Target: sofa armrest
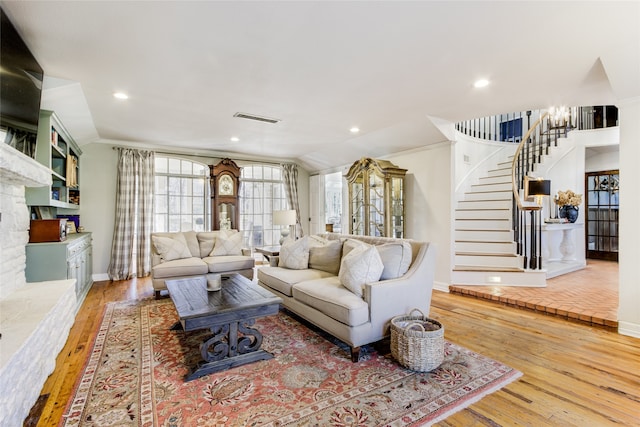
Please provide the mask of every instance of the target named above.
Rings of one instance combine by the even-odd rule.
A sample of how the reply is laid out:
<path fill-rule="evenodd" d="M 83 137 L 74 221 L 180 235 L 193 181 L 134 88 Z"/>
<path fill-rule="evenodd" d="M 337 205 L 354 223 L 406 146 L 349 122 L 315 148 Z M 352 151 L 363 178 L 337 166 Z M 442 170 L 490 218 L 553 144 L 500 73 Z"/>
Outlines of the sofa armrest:
<path fill-rule="evenodd" d="M 151 263 L 152 267 L 157 265 L 161 263 L 162 261 L 162 259 L 160 255 L 155 253 L 152 253 L 151 256 Z"/>
<path fill-rule="evenodd" d="M 253 254 L 251 248 L 243 248 L 241 251 L 243 256 L 252 256 Z"/>
<path fill-rule="evenodd" d="M 421 248 L 414 262 L 405 275 L 399 278 L 381 281 L 365 285 L 363 297 L 369 306 L 371 323 L 375 326 L 383 326 L 396 316 L 409 313 L 412 309 L 417 308 L 421 310 L 425 316 L 429 314 L 433 285 L 435 265 L 435 245 L 426 242 Z"/>

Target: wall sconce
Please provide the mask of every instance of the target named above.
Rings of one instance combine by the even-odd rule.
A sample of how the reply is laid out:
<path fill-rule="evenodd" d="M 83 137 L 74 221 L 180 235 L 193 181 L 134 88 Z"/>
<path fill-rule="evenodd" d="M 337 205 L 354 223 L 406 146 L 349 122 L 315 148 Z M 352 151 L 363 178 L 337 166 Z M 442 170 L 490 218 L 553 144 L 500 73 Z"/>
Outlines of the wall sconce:
<path fill-rule="evenodd" d="M 292 227 L 295 226 L 297 217 L 295 210 L 282 210 L 278 211 L 273 211 L 273 225 L 280 225 L 289 226 L 286 228 L 282 228 L 281 233 L 280 246 L 284 240 L 290 233 L 290 228 L 294 228 Z M 295 233 L 294 236 L 295 239 Z"/>

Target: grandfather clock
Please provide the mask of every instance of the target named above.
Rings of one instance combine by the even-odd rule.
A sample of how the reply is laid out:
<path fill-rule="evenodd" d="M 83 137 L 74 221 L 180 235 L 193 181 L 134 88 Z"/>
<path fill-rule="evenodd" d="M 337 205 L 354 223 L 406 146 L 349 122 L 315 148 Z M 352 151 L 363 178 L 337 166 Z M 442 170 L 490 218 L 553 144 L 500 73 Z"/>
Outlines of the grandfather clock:
<path fill-rule="evenodd" d="M 231 159 L 226 158 L 221 160 L 217 165 L 210 166 L 212 202 L 212 230 L 229 229 L 238 229 L 239 225 L 239 207 L 238 198 L 241 168 Z"/>

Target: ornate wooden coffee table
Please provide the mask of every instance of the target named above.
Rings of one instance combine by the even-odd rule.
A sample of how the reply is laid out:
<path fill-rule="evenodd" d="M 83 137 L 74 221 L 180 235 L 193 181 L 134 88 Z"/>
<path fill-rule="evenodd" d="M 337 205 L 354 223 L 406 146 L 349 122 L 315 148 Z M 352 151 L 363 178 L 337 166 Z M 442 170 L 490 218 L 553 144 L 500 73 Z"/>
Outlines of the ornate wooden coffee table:
<path fill-rule="evenodd" d="M 277 313 L 282 300 L 239 274 L 222 277 L 222 288 L 218 291 L 206 291 L 206 276 L 166 281 L 166 285 L 180 319 L 171 329 L 189 331 L 201 329 L 210 329 L 213 335 L 200 345 L 200 351 L 204 361 L 185 377 L 186 382 L 211 373 L 262 360 L 267 360 L 273 357 L 270 353 L 260 349 L 263 337 L 259 331 L 251 326 L 255 323 L 255 319 Z"/>

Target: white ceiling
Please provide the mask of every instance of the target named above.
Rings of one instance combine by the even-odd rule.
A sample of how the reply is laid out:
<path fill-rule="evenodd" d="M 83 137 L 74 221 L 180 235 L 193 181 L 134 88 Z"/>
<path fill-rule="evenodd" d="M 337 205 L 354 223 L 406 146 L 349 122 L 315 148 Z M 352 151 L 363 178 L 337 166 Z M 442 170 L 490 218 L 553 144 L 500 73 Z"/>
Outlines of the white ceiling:
<path fill-rule="evenodd" d="M 296 160 L 311 172 L 349 164 L 363 156 L 378 157 L 448 140 L 432 122 L 452 122 L 495 114 L 561 105 L 611 105 L 622 99 L 640 96 L 640 1 L 507 2 L 459 1 L 300 2 L 142 1 L 0 1 L 0 3 L 48 75 L 43 107 L 55 109 L 80 145 L 98 142 L 222 153 L 238 158 L 267 157 Z M 234 118 L 236 111 L 282 119 L 277 125 Z M 472 86 L 477 78 L 488 78 L 492 83 L 481 91 Z M 131 97 L 125 102 L 111 97 L 114 91 L 126 91 Z M 362 131 L 355 137 L 348 130 L 357 125 Z M 229 141 L 235 135 L 241 142 Z"/>

